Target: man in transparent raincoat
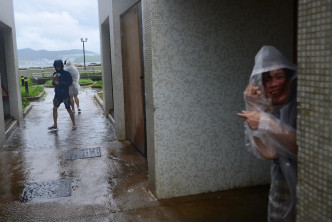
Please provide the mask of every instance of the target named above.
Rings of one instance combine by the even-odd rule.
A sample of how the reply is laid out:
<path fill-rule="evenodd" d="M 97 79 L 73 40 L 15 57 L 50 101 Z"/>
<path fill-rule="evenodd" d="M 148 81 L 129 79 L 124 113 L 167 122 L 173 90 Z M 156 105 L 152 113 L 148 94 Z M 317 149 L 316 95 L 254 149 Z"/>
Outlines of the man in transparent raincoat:
<path fill-rule="evenodd" d="M 268 221 L 295 221 L 296 188 L 297 180 L 297 155 L 296 134 L 296 119 L 297 115 L 296 104 L 296 83 L 297 77 L 296 70 L 296 66 L 292 63 L 274 47 L 270 46 L 263 46 L 257 54 L 255 58 L 255 64 L 250 78 L 250 82 L 244 93 L 246 105 L 246 110 L 237 115 L 245 119 L 245 123 L 246 147 L 257 157 L 272 160 L 271 171 L 271 184 L 269 196 L 268 217 Z"/>

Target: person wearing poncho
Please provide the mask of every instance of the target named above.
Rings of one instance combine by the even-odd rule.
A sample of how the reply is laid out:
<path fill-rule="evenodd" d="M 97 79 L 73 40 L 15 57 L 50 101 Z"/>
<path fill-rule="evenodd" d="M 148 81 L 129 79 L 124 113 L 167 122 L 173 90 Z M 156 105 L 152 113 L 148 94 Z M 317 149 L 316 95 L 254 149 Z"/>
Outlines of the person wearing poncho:
<path fill-rule="evenodd" d="M 249 80 L 249 84 L 244 93 L 244 97 L 246 105 L 246 110 L 236 114 L 245 120 L 245 133 L 246 147 L 257 157 L 272 160 L 271 171 L 271 183 L 269 195 L 268 216 L 268 221 L 295 221 L 296 188 L 297 180 L 297 152 L 298 148 L 296 142 L 296 120 L 297 116 L 296 103 L 296 85 L 297 79 L 296 66 L 285 57 L 282 53 L 272 46 L 263 46 L 257 54 L 255 58 L 255 65 Z"/>
<path fill-rule="evenodd" d="M 70 100 L 72 111 L 73 112 L 75 113 L 75 102 L 77 107 L 78 112 L 82 112 L 81 111 L 79 103 L 78 93 L 80 86 L 78 82 L 80 78 L 80 75 L 78 69 L 74 66 L 70 60 L 65 60 L 64 65 L 64 70 L 68 71 L 71 74 L 73 81 L 72 85 L 69 86 L 69 92 Z"/>
<path fill-rule="evenodd" d="M 63 103 L 64 103 L 66 109 L 72 121 L 72 130 L 76 130 L 77 127 L 75 123 L 75 119 L 70 107 L 69 87 L 72 83 L 72 79 L 71 74 L 63 69 L 64 65 L 62 60 L 55 60 L 53 64 L 55 71 L 53 74 L 53 79 L 52 84 L 55 88 L 55 93 L 53 101 L 53 118 L 54 124 L 47 129 L 51 130 L 57 130 L 58 128 L 57 123 L 58 113 L 58 109 L 62 102 Z"/>

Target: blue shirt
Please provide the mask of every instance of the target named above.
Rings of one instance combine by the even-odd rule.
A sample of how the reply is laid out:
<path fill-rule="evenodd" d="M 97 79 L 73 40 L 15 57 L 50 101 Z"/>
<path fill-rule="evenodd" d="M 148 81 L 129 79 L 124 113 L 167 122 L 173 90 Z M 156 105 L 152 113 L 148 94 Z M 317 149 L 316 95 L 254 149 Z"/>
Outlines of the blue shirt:
<path fill-rule="evenodd" d="M 60 74 L 59 81 L 59 85 L 56 85 L 54 82 L 54 78 L 52 83 L 52 84 L 55 88 L 55 97 L 60 99 L 64 99 L 69 98 L 69 86 L 71 85 L 73 81 L 70 73 L 69 72 L 62 69 L 61 70 L 57 70 L 57 71 L 53 73 L 53 77 L 55 77 L 56 74 Z"/>

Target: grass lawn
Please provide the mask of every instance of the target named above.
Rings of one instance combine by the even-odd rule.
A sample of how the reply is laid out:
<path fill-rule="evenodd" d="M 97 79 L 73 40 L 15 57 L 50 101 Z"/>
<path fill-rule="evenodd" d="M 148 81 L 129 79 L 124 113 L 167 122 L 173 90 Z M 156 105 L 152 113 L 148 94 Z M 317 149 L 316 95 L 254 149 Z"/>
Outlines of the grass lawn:
<path fill-rule="evenodd" d="M 84 83 L 82 84 L 87 83 L 91 83 L 94 81 L 91 79 L 80 79 L 79 82 L 79 84 L 81 84 Z M 50 80 L 46 82 L 45 85 L 50 86 L 52 86 L 52 80 Z"/>
<path fill-rule="evenodd" d="M 98 81 L 92 84 L 92 86 L 96 86 L 102 88 L 102 80 L 101 80 L 99 81 Z"/>
<path fill-rule="evenodd" d="M 92 79 L 79 79 L 79 84 L 90 83 L 94 82 L 93 81 Z"/>
<path fill-rule="evenodd" d="M 39 85 L 35 86 L 30 86 L 28 87 L 29 91 L 29 93 L 26 93 L 25 88 L 24 86 L 21 86 L 20 89 L 22 97 L 35 97 L 40 95 L 40 93 L 44 91 L 44 87 Z"/>
<path fill-rule="evenodd" d="M 97 94 L 101 99 L 102 101 L 103 99 L 103 92 L 98 92 Z"/>
<path fill-rule="evenodd" d="M 44 85 L 51 86 L 52 86 L 52 81 L 54 80 L 49 80 L 47 81 L 46 81 Z"/>

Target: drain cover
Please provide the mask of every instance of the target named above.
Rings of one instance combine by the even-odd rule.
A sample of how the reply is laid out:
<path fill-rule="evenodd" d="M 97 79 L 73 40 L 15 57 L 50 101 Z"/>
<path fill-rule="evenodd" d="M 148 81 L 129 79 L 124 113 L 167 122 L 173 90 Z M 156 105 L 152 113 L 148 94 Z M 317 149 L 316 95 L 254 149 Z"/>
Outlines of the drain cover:
<path fill-rule="evenodd" d="M 22 202 L 26 202 L 30 201 L 34 199 L 47 199 L 63 197 L 71 196 L 71 179 L 69 178 L 63 178 L 65 179 L 53 180 L 55 181 L 38 182 L 26 183 L 22 194 L 20 200 Z"/>
<path fill-rule="evenodd" d="M 66 159 L 68 160 L 81 159 L 97 157 L 99 157 L 101 156 L 100 147 L 96 147 L 94 148 L 90 148 L 76 149 L 68 150 L 67 153 Z"/>

